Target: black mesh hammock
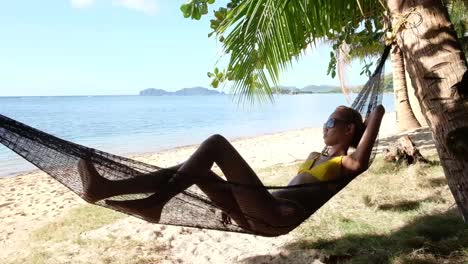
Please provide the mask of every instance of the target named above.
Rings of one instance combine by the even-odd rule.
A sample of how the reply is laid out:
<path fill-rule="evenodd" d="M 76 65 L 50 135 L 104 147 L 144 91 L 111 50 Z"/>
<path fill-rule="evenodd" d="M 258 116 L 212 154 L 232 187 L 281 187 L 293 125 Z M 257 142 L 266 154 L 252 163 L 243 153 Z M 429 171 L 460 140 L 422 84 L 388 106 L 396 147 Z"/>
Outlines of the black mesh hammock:
<path fill-rule="evenodd" d="M 70 142 L 38 130 L 7 117 L 0 115 L 0 142 L 7 147 L 67 187 L 78 195 L 83 197 L 83 190 L 82 181 L 78 169 L 79 159 L 85 159 L 91 162 L 103 177 L 112 180 L 131 179 L 166 169 L 166 173 L 159 174 L 170 179 L 173 172 L 167 169 L 107 153 Z M 252 231 L 244 229 L 232 221 L 226 221 L 226 214 L 212 201 L 194 185 L 176 196 L 167 203 L 163 210 L 159 223 L 163 224 L 246 233 L 253 233 Z M 388 45 L 384 51 L 374 72 L 354 101 L 352 107 L 360 112 L 366 118 L 374 108 L 381 103 L 383 90 L 383 67 L 390 50 Z M 307 188 L 308 192 L 313 192 L 313 198 L 317 203 L 317 210 L 351 181 L 353 179 L 347 178 L 332 181 L 281 187 L 269 186 L 250 186 L 229 182 L 218 183 L 254 191 L 259 188 L 265 188 L 269 190 L 295 188 Z M 132 200 L 146 197 L 150 194 L 133 194 L 117 197 L 122 200 Z M 101 200 L 95 204 L 121 211 L 121 209 L 110 206 Z M 246 219 L 254 221 L 263 221 L 252 216 L 244 214 Z M 139 217 L 138 215 L 123 211 L 125 213 Z M 335 188 L 327 188 L 330 184 Z"/>

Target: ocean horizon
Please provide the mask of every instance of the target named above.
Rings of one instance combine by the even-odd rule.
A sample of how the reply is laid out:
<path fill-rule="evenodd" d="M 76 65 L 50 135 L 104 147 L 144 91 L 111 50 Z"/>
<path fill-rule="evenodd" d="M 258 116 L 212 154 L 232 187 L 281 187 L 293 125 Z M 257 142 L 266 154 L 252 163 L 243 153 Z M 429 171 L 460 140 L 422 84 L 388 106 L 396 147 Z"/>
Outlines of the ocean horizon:
<path fill-rule="evenodd" d="M 23 96 L 0 97 L 0 114 L 7 116 L 50 134 L 79 144 L 124 156 L 155 152 L 188 145 L 198 144 L 212 134 L 221 134 L 230 139 L 263 135 L 310 127 L 321 127 L 323 123 L 338 105 L 349 105 L 342 94 L 302 94 L 298 95 L 279 95 L 274 97 L 274 103 L 238 104 L 235 98 L 230 95 L 202 96 L 147 96 L 131 95 Z M 0 144 L 0 176 L 10 176 L 35 169 L 35 167 L 4 146 Z M 394 111 L 393 94 L 384 94 L 383 103 L 388 112 Z"/>

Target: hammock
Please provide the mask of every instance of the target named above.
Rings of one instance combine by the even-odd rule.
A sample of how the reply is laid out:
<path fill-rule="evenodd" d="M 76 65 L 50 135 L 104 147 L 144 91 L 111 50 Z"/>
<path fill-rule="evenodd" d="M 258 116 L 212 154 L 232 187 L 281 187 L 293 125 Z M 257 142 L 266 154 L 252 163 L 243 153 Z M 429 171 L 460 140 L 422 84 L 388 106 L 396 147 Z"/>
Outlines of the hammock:
<path fill-rule="evenodd" d="M 85 159 L 93 163 L 97 171 L 104 177 L 111 180 L 119 180 L 139 177 L 145 174 L 163 170 L 166 170 L 165 179 L 154 179 L 158 181 L 168 181 L 173 174 L 170 170 L 83 146 L 59 138 L 36 129 L 4 116 L 0 114 L 0 142 L 7 147 L 64 185 L 79 196 L 83 197 L 83 188 L 77 165 L 80 159 Z M 185 191 L 179 194 L 169 201 L 164 208 L 159 223 L 162 224 L 220 230 L 233 232 L 248 233 L 253 233 L 241 227 L 232 221 L 226 221 L 226 216 L 219 207 L 194 185 Z M 383 67 L 391 46 L 387 46 L 384 51 L 374 72 L 354 101 L 352 107 L 367 117 L 372 110 L 382 102 L 383 82 Z M 231 182 L 217 183 L 212 184 L 226 184 L 238 188 L 243 188 L 254 191 L 259 188 L 265 188 L 269 190 L 299 188 L 306 188 L 314 193 L 316 204 L 318 209 L 349 183 L 352 179 L 347 178 L 332 181 L 291 186 L 249 186 Z M 132 194 L 117 197 L 121 200 L 131 200 L 145 198 L 150 194 Z M 95 204 L 121 211 L 121 209 L 110 206 L 101 200 Z M 258 221 L 262 220 L 244 214 L 247 219 Z M 140 216 L 124 211 L 126 213 L 138 217 Z"/>

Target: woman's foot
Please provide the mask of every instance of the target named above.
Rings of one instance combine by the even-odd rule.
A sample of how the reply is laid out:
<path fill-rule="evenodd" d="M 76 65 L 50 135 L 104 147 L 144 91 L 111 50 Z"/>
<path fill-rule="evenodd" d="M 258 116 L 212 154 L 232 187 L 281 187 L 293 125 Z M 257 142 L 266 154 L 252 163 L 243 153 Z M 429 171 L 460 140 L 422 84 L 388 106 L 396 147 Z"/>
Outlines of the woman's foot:
<path fill-rule="evenodd" d="M 161 216 L 162 210 L 165 204 L 161 203 L 156 195 L 152 195 L 147 198 L 134 200 L 117 201 L 113 200 L 107 200 L 104 202 L 108 205 L 124 212 L 137 215 L 141 217 L 146 221 L 154 223 L 159 223 Z"/>
<path fill-rule="evenodd" d="M 100 175 L 92 163 L 84 159 L 80 159 L 78 163 L 78 171 L 82 181 L 83 189 L 82 198 L 86 201 L 90 203 L 94 203 L 98 201 L 112 196 L 109 191 L 110 180 L 106 179 Z"/>

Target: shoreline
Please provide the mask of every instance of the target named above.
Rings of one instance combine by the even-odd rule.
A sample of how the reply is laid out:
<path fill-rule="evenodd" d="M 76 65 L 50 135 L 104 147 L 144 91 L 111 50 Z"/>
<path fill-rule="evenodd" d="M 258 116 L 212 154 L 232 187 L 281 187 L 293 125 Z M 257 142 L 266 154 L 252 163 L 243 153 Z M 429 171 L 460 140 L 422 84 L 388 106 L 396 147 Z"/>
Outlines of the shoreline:
<path fill-rule="evenodd" d="M 245 145 L 241 142 L 250 141 L 260 141 L 264 139 L 287 136 L 288 134 L 309 135 L 316 136 L 313 138 L 306 138 L 315 144 L 312 144 L 314 148 L 309 151 L 316 151 L 323 148 L 323 143 L 320 147 L 317 143 L 319 140 L 322 141 L 321 133 L 322 129 L 321 127 L 303 127 L 301 128 L 293 129 L 276 132 L 270 132 L 251 135 L 227 138 L 234 146 L 239 145 Z M 156 164 L 155 157 L 169 155 L 172 153 L 185 152 L 188 150 L 195 150 L 198 145 L 202 142 L 195 144 L 190 144 L 171 147 L 148 151 L 134 152 L 130 152 L 119 154 L 117 155 L 124 157 L 141 161 L 151 160 L 151 164 L 164 167 L 173 165 L 175 164 L 166 165 Z M 379 138 L 384 138 L 397 133 L 395 125 L 396 116 L 396 112 L 390 112 L 385 114 L 380 131 Z M 0 179 L 13 178 L 21 176 L 24 176 L 35 173 L 42 173 L 40 169 L 36 168 L 31 170 L 26 169 L 21 171 L 11 173 L 4 175 L 0 174 Z M 295 160 L 300 160 L 306 158 L 309 153 L 305 153 L 301 157 L 294 156 Z M 192 154 L 190 153 L 185 157 L 188 157 Z M 318 133 L 321 136 L 317 137 Z M 30 163 L 23 159 L 26 162 Z"/>

